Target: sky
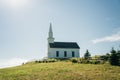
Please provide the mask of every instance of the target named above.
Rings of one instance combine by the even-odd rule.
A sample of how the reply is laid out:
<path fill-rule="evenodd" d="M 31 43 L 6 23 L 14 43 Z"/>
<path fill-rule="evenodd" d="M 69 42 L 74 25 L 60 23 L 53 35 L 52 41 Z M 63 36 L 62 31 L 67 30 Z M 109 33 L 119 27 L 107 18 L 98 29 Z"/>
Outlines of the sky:
<path fill-rule="evenodd" d="M 53 35 L 55 39 L 55 41 L 68 42 L 77 42 L 80 47 L 80 55 L 82 58 L 85 52 L 87 48 L 88 49 L 92 56 L 97 55 L 102 55 L 110 52 L 112 46 L 116 49 L 120 49 L 120 0 L 0 0 L 0 67 L 4 67 L 10 65 L 16 64 L 36 59 L 41 59 L 47 56 L 47 42 L 48 34 L 50 23 L 52 23 Z"/>

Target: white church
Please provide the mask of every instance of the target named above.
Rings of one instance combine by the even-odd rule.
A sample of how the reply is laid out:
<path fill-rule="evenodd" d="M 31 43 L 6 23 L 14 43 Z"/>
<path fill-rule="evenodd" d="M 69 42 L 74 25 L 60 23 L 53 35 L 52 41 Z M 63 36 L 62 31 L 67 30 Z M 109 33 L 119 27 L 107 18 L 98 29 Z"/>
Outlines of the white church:
<path fill-rule="evenodd" d="M 64 58 L 79 58 L 80 56 L 79 49 L 80 49 L 79 45 L 75 42 L 54 42 L 54 39 L 52 29 L 52 24 L 50 23 L 49 33 L 48 42 L 48 53 L 47 54 L 48 58 L 61 58 L 59 59 Z"/>

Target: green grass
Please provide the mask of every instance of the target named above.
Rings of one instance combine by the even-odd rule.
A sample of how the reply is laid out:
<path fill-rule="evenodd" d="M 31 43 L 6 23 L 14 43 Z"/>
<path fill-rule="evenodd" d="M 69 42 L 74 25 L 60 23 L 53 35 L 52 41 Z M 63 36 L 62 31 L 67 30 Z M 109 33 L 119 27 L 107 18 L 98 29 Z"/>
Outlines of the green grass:
<path fill-rule="evenodd" d="M 107 64 L 96 65 L 92 64 L 74 64 L 70 62 L 55 62 L 53 63 L 31 63 L 16 67 L 1 69 L 0 70 L 0 80 L 120 80 L 120 67 L 116 66 L 112 66 Z"/>

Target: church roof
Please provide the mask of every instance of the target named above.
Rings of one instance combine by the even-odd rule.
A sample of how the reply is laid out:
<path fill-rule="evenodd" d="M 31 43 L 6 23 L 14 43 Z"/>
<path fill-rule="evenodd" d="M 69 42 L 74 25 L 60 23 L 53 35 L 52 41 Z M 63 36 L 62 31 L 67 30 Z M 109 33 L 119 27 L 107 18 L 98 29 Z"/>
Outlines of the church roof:
<path fill-rule="evenodd" d="M 50 48 L 70 48 L 79 49 L 80 48 L 76 42 L 55 42 L 53 43 L 49 43 Z"/>

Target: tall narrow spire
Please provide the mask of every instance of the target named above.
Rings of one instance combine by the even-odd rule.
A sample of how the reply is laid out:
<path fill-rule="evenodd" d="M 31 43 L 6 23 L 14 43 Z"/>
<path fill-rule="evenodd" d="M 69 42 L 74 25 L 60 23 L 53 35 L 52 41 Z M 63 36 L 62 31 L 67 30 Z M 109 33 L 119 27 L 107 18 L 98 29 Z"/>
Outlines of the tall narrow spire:
<path fill-rule="evenodd" d="M 50 24 L 49 33 L 49 38 L 53 38 L 52 26 L 51 22 Z"/>
<path fill-rule="evenodd" d="M 49 34 L 47 35 L 49 35 L 48 39 L 48 43 L 54 43 L 54 41 L 52 29 L 52 24 L 50 22 Z"/>

